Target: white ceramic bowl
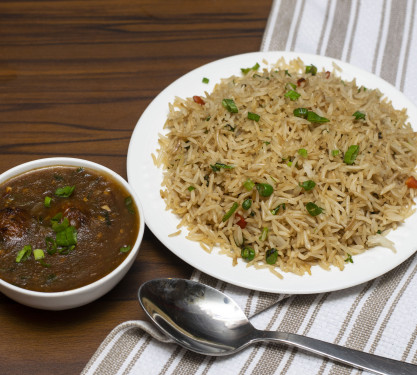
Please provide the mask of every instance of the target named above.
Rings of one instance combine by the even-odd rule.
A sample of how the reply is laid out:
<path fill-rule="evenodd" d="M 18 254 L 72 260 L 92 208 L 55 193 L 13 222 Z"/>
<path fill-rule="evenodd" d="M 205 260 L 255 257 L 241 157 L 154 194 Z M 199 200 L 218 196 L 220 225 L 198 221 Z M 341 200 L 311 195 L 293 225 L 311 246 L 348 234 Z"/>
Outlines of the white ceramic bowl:
<path fill-rule="evenodd" d="M 20 303 L 31 307 L 48 310 L 63 310 L 73 308 L 87 304 L 97 299 L 112 289 L 123 277 L 131 267 L 137 255 L 143 236 L 145 227 L 143 210 L 140 202 L 136 194 L 129 184 L 119 175 L 108 168 L 96 163 L 82 159 L 61 157 L 34 160 L 17 166 L 5 172 L 0 175 L 0 184 L 8 180 L 13 177 L 34 169 L 50 166 L 68 166 L 83 167 L 107 174 L 122 185 L 129 193 L 134 201 L 139 212 L 140 222 L 139 231 L 135 244 L 124 261 L 113 271 L 102 278 L 86 286 L 71 290 L 59 292 L 40 292 L 24 289 L 13 285 L 0 279 L 0 291 L 10 298 Z"/>

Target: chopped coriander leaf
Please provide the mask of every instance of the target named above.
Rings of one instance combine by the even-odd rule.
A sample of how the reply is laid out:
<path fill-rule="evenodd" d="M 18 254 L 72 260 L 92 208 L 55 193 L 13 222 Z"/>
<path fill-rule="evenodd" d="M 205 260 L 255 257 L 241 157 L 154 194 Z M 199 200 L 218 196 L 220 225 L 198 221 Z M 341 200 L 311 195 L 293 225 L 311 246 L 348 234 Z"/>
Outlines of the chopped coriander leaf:
<path fill-rule="evenodd" d="M 222 102 L 223 107 L 227 109 L 229 112 L 234 113 L 238 113 L 238 109 L 233 99 L 223 99 Z"/>
<path fill-rule="evenodd" d="M 304 190 L 308 191 L 313 189 L 316 185 L 316 183 L 315 182 L 311 180 L 308 180 L 301 183 L 299 183 L 299 186 L 303 188 Z"/>
<path fill-rule="evenodd" d="M 293 163 L 291 162 L 293 161 L 288 161 L 287 164 L 288 167 L 291 167 Z"/>
<path fill-rule="evenodd" d="M 203 83 L 208 84 L 209 83 L 209 79 L 205 77 L 202 79 L 202 81 Z"/>
<path fill-rule="evenodd" d="M 266 262 L 271 265 L 275 264 L 278 258 L 278 253 L 277 249 L 273 248 L 271 249 L 266 251 Z"/>
<path fill-rule="evenodd" d="M 260 120 L 260 115 L 250 112 L 248 112 L 248 119 L 253 120 L 257 122 Z"/>
<path fill-rule="evenodd" d="M 61 231 L 56 233 L 56 245 L 66 247 L 70 246 L 78 244 L 77 243 L 77 232 L 75 228 L 76 227 L 70 226 Z"/>
<path fill-rule="evenodd" d="M 268 227 L 264 227 L 262 230 L 262 233 L 260 237 L 259 236 L 259 240 L 264 241 L 267 239 L 268 231 L 269 231 Z"/>
<path fill-rule="evenodd" d="M 44 206 L 46 207 L 50 207 L 52 199 L 51 197 L 47 196 L 45 196 L 44 201 Z"/>
<path fill-rule="evenodd" d="M 53 220 L 51 220 L 52 226 L 52 228 L 56 234 L 57 233 L 60 232 L 64 230 L 68 227 L 69 227 L 69 222 L 68 218 L 64 217 L 64 219 L 60 222 Z"/>
<path fill-rule="evenodd" d="M 298 150 L 298 154 L 303 157 L 306 158 L 308 155 L 308 153 L 306 149 L 302 148 Z"/>
<path fill-rule="evenodd" d="M 290 78 L 291 76 L 291 74 L 287 71 L 289 70 L 285 70 L 285 75 L 289 76 Z"/>
<path fill-rule="evenodd" d="M 336 149 L 331 151 L 332 155 L 333 157 L 334 155 L 334 157 L 339 155 L 340 151 L 341 150 Z"/>
<path fill-rule="evenodd" d="M 381 230 L 377 230 L 377 234 L 382 234 L 382 231 Z"/>
<path fill-rule="evenodd" d="M 63 216 L 64 215 L 60 212 L 58 213 L 53 217 L 51 218 L 51 222 L 55 221 L 57 222 L 61 221 L 61 220 Z"/>
<path fill-rule="evenodd" d="M 30 245 L 25 245 L 18 253 L 16 257 L 16 263 L 18 263 L 26 261 L 30 256 L 32 252 L 32 246 Z"/>
<path fill-rule="evenodd" d="M 312 202 L 308 202 L 306 205 L 306 208 L 308 212 L 311 216 L 316 216 L 322 213 L 324 209 L 318 206 Z"/>
<path fill-rule="evenodd" d="M 228 165 L 221 163 L 217 162 L 213 165 L 210 165 L 210 166 L 214 172 L 217 172 L 221 170 L 219 169 L 232 169 L 235 167 L 233 166 Z"/>
<path fill-rule="evenodd" d="M 130 245 L 126 245 L 120 248 L 120 252 L 125 253 L 129 252 L 131 250 L 131 246 Z"/>
<path fill-rule="evenodd" d="M 319 115 L 314 112 L 310 111 L 308 111 L 307 116 L 307 120 L 313 123 L 322 123 L 329 122 L 330 120 L 324 117 L 319 116 Z"/>
<path fill-rule="evenodd" d="M 293 90 L 296 90 L 297 87 L 298 86 L 290 82 L 286 84 L 288 85 L 286 86 L 290 86 Z"/>
<path fill-rule="evenodd" d="M 264 183 L 256 183 L 255 185 L 258 191 L 260 196 L 266 197 L 270 196 L 273 192 L 273 188 L 270 184 Z"/>
<path fill-rule="evenodd" d="M 284 96 L 286 96 L 284 97 L 291 99 L 289 100 L 294 101 L 298 99 L 298 98 L 302 95 L 293 90 L 288 91 Z"/>
<path fill-rule="evenodd" d="M 351 145 L 346 152 L 344 158 L 344 162 L 349 165 L 352 165 L 354 162 L 358 154 L 359 150 L 359 146 L 357 145 Z"/>
<path fill-rule="evenodd" d="M 129 213 L 134 215 L 135 213 L 135 211 L 132 197 L 130 196 L 129 196 L 125 198 L 124 202 L 127 209 Z"/>
<path fill-rule="evenodd" d="M 347 264 L 348 262 L 353 263 L 353 260 L 351 254 L 347 254 L 347 259 L 346 257 L 345 261 Z"/>
<path fill-rule="evenodd" d="M 355 117 L 355 121 L 356 120 L 364 119 L 363 120 L 366 118 L 366 114 L 362 112 L 358 111 L 357 111 L 351 115 Z"/>
<path fill-rule="evenodd" d="M 308 109 L 304 108 L 296 108 L 295 110 L 294 108 L 293 114 L 297 117 L 303 118 L 307 118 L 308 112 L 309 112 Z"/>
<path fill-rule="evenodd" d="M 254 259 L 255 255 L 255 250 L 251 247 L 247 246 L 243 248 L 242 247 L 241 254 L 242 259 L 243 259 L 248 262 Z"/>
<path fill-rule="evenodd" d="M 41 249 L 35 249 L 34 248 L 33 253 L 35 260 L 40 260 L 44 258 L 45 256 L 45 254 L 43 250 Z"/>
<path fill-rule="evenodd" d="M 305 73 L 308 74 L 309 74 L 309 73 L 313 75 L 313 76 L 317 74 L 317 67 L 312 64 L 308 66 L 306 66 Z"/>
<path fill-rule="evenodd" d="M 82 167 L 78 167 L 76 170 L 77 173 L 83 172 L 84 170 L 84 168 Z"/>
<path fill-rule="evenodd" d="M 247 179 L 243 184 L 244 188 L 248 191 L 251 191 L 255 185 L 255 184 L 251 179 Z"/>
<path fill-rule="evenodd" d="M 271 212 L 273 215 L 277 215 L 278 211 L 279 213 L 280 208 L 283 208 L 281 209 L 286 210 L 286 204 L 284 203 L 280 204 L 278 206 L 271 210 Z"/>
<path fill-rule="evenodd" d="M 246 75 L 246 74 L 250 72 L 251 70 L 256 71 L 259 69 L 260 66 L 257 62 L 253 67 L 249 68 L 241 68 L 242 73 Z"/>
<path fill-rule="evenodd" d="M 194 186 L 190 186 L 186 189 L 191 192 L 191 191 L 195 190 L 195 187 Z"/>
<path fill-rule="evenodd" d="M 222 221 L 225 222 L 230 218 L 237 209 L 239 205 L 238 204 L 237 202 L 234 202 L 231 208 L 227 211 L 225 215 L 223 216 Z"/>
<path fill-rule="evenodd" d="M 55 195 L 61 197 L 70 197 L 73 193 L 75 189 L 75 186 L 64 186 L 66 187 L 57 188 L 55 192 Z"/>
<path fill-rule="evenodd" d="M 267 141 L 262 142 L 266 145 L 268 145 L 272 142 Z"/>
<path fill-rule="evenodd" d="M 225 127 L 227 129 L 230 131 L 234 132 L 236 128 L 237 127 L 233 127 L 229 124 L 226 124 Z"/>
<path fill-rule="evenodd" d="M 48 254 L 52 255 L 56 253 L 57 249 L 57 244 L 55 240 L 51 237 L 46 237 L 45 239 L 46 245 L 46 249 L 48 253 Z"/>

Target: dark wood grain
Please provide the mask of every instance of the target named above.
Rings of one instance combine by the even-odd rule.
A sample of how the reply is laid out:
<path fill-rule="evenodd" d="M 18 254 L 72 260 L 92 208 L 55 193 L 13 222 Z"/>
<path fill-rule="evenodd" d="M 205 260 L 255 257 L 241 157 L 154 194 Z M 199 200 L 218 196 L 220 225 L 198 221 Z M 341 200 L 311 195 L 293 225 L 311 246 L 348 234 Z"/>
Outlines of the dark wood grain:
<path fill-rule="evenodd" d="M 170 83 L 192 69 L 225 56 L 259 50 L 272 0 L 191 1 L 149 0 L 44 1 L 2 0 L 0 4 L 0 173 L 20 163 L 43 157 L 66 156 L 83 158 L 106 165 L 126 178 L 126 156 L 130 137 L 140 115 L 155 96 Z M 165 248 L 147 228 L 139 255 L 126 277 L 110 292 L 99 300 L 81 308 L 60 312 L 41 311 L 22 306 L 0 294 L 0 374 L 75 374 L 80 372 L 108 333 L 118 324 L 127 320 L 146 319 L 136 299 L 138 286 L 143 282 L 156 277 L 189 277 L 193 269 Z"/>

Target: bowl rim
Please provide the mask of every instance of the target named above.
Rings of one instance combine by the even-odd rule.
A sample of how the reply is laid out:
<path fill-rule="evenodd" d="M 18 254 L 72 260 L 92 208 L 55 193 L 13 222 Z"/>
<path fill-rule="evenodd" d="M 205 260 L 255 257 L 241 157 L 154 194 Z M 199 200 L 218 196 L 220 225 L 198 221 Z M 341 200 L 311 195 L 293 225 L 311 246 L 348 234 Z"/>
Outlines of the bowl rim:
<path fill-rule="evenodd" d="M 84 167 L 92 169 L 98 172 L 103 172 L 109 175 L 123 186 L 131 195 L 139 213 L 139 228 L 135 243 L 128 255 L 118 266 L 105 276 L 89 284 L 73 289 L 56 292 L 48 292 L 34 291 L 16 286 L 0 278 L 0 284 L 13 292 L 29 296 L 33 298 L 52 299 L 87 294 L 95 289 L 105 285 L 109 281 L 124 271 L 125 267 L 128 267 L 137 255 L 144 234 L 145 226 L 144 215 L 142 206 L 138 197 L 132 186 L 122 177 L 118 173 L 103 165 L 89 160 L 79 158 L 67 157 L 51 157 L 47 158 L 42 158 L 33 160 L 20 164 L 0 173 L 0 185 L 12 178 L 33 170 L 55 166 L 65 166 Z"/>

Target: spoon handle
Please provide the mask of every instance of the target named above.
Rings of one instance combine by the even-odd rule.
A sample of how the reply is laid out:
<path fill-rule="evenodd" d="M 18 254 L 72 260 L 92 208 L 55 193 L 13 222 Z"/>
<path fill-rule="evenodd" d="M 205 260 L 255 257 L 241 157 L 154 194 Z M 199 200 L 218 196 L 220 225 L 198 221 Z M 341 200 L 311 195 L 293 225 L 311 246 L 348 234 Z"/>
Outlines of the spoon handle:
<path fill-rule="evenodd" d="M 282 343 L 302 349 L 358 368 L 384 375 L 417 375 L 417 365 L 415 365 L 375 355 L 344 347 L 334 344 L 311 338 L 290 333 L 286 333 L 269 331 L 259 331 L 259 341 L 267 340 Z"/>

